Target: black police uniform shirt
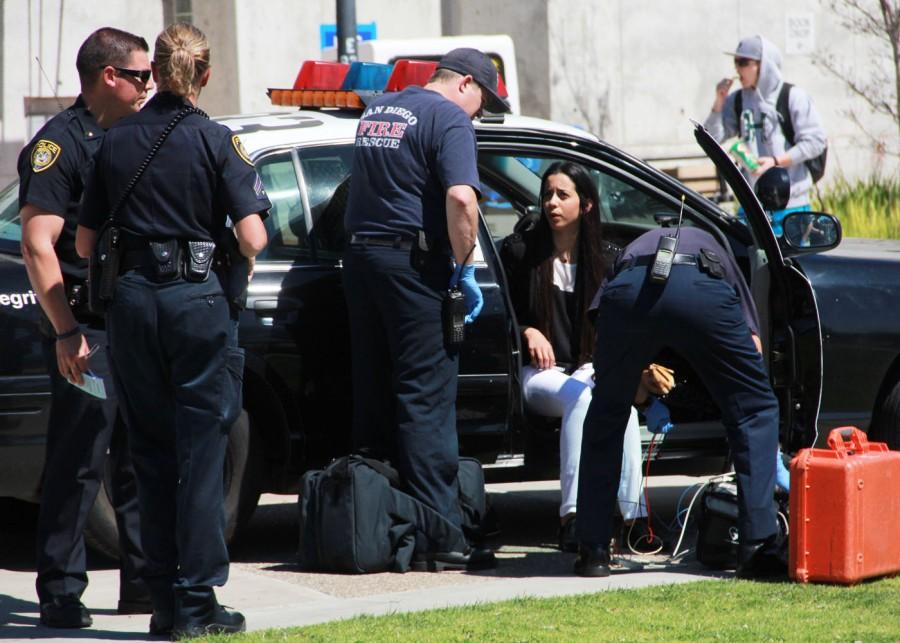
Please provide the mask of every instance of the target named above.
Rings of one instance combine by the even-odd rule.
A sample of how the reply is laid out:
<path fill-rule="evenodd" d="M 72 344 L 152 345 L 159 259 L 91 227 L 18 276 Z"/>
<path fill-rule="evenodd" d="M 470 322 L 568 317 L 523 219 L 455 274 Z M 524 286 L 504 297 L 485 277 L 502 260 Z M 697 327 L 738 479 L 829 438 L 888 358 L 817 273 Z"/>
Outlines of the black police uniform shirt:
<path fill-rule="evenodd" d="M 255 212 L 264 217 L 271 206 L 261 180 L 238 137 L 225 126 L 210 120 L 199 114 L 191 114 L 180 121 L 163 143 L 114 219 L 128 231 L 138 236 L 162 240 L 169 239 L 217 241 L 225 226 L 227 214 L 234 223 Z M 186 100 L 167 91 L 155 95 L 142 110 L 119 121 L 108 130 L 96 159 L 95 171 L 88 183 L 78 223 L 94 230 L 99 228 L 165 128 L 179 111 L 192 105 Z"/>
<path fill-rule="evenodd" d="M 386 94 L 371 103 L 361 117 L 356 136 L 350 193 L 344 226 L 349 234 L 399 236 L 412 239 L 421 228 L 432 238 L 446 240 L 448 236 L 445 203 L 447 189 L 455 185 L 469 185 L 480 195 L 475 134 L 471 120 L 462 108 L 436 92 L 413 85 L 401 92 Z"/>
<path fill-rule="evenodd" d="M 84 191 L 86 177 L 90 175 L 92 160 L 104 136 L 104 131 L 89 111 L 83 98 L 79 96 L 75 103 L 49 120 L 37 133 L 18 157 L 19 193 L 19 209 L 28 204 L 64 219 L 64 225 L 56 242 L 55 249 L 66 284 L 82 283 L 87 278 L 87 260 L 81 259 L 75 251 L 75 238 L 78 210 Z"/>
<path fill-rule="evenodd" d="M 719 259 L 724 272 L 722 279 L 734 288 L 739 297 L 743 316 L 752 333 L 759 336 L 758 314 L 748 287 L 731 255 L 706 231 L 692 227 L 682 227 L 679 232 L 676 253 L 698 255 L 701 250 L 714 253 Z M 600 300 L 608 282 L 635 258 L 655 255 L 660 237 L 674 234 L 674 228 L 656 228 L 641 235 L 626 247 L 616 260 L 612 273 L 601 285 L 590 306 L 590 311 L 595 311 L 600 305 Z M 687 269 L 673 266 L 672 270 Z"/>

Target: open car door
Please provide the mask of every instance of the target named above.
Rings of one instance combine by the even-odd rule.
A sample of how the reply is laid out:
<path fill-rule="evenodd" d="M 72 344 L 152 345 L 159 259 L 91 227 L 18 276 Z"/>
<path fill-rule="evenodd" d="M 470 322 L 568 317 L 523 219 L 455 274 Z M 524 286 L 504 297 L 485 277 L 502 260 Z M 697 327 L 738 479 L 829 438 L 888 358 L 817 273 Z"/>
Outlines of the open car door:
<path fill-rule="evenodd" d="M 818 417 L 822 387 L 822 337 L 817 304 L 811 283 L 791 259 L 785 259 L 762 205 L 735 164 L 723 149 L 701 125 L 695 123 L 695 138 L 722 174 L 744 211 L 755 245 L 750 251 L 753 282 L 767 282 L 768 289 L 760 289 L 757 283 L 752 284 L 754 293 L 765 298 L 759 307 L 765 359 L 769 367 L 772 384 L 780 405 L 780 441 L 784 450 L 793 453 L 816 442 Z"/>

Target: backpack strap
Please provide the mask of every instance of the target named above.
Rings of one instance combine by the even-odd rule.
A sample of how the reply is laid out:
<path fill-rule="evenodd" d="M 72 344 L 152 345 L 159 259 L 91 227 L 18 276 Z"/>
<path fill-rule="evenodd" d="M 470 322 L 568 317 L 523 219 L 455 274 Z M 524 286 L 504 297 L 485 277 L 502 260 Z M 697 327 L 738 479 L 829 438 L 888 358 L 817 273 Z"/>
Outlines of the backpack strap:
<path fill-rule="evenodd" d="M 791 118 L 789 107 L 789 96 L 792 85 L 787 82 L 783 82 L 776 101 L 776 111 L 779 117 L 779 122 L 788 145 L 792 147 L 794 143 L 795 134 Z M 742 90 L 738 90 L 735 94 L 734 109 L 735 117 L 738 124 L 738 130 L 740 130 L 740 118 L 743 111 Z"/>
<path fill-rule="evenodd" d="M 795 133 L 792 122 L 789 107 L 789 95 L 793 84 L 784 81 L 776 101 L 776 110 L 779 116 L 781 127 L 787 143 L 791 147 L 794 145 Z"/>

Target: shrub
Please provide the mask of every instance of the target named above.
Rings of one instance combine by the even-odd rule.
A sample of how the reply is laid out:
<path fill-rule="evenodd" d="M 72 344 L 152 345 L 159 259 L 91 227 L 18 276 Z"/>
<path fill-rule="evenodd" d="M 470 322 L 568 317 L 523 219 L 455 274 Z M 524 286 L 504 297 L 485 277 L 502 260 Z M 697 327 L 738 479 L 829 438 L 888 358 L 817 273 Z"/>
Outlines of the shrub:
<path fill-rule="evenodd" d="M 826 188 L 816 191 L 816 196 L 813 200 L 813 209 L 830 213 L 838 217 L 841 222 L 844 236 L 849 237 L 900 239 L 900 174 L 889 177 L 874 174 L 869 177 L 850 182 L 841 174 L 828 184 Z"/>

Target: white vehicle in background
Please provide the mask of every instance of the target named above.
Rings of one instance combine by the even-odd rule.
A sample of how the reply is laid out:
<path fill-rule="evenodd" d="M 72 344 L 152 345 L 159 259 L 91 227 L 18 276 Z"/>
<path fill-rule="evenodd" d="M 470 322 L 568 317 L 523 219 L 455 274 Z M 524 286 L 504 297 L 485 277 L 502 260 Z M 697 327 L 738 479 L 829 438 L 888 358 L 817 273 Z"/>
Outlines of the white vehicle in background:
<path fill-rule="evenodd" d="M 362 41 L 358 44 L 358 61 L 392 64 L 401 59 L 437 61 L 446 53 L 458 47 L 470 47 L 478 49 L 489 55 L 497 68 L 505 84 L 512 113 L 521 114 L 514 42 L 509 35 L 467 35 L 413 39 L 381 39 Z M 337 47 L 327 47 L 322 50 L 322 60 L 337 60 Z"/>

